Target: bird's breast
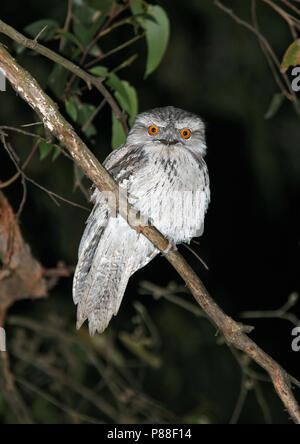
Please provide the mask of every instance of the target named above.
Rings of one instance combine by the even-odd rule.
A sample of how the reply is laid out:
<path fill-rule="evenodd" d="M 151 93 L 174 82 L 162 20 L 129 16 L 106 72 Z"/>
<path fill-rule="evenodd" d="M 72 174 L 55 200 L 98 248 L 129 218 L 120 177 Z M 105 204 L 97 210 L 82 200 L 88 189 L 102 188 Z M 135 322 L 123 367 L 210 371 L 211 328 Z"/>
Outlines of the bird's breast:
<path fill-rule="evenodd" d="M 133 196 L 131 202 L 142 214 L 149 218 L 153 224 L 166 236 L 170 237 L 177 242 L 188 241 L 192 238 L 201 234 L 207 204 L 209 190 L 205 180 L 206 174 L 206 167 L 204 161 L 201 165 L 189 152 L 178 152 L 170 150 L 152 155 L 139 171 L 134 174 L 134 179 L 130 182 L 129 195 Z"/>

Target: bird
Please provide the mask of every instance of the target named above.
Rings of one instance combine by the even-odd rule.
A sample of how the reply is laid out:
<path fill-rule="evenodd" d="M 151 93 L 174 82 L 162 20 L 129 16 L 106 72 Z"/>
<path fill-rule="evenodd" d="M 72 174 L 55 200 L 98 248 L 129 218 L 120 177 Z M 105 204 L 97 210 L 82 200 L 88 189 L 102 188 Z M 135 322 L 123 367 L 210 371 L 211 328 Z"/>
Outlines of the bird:
<path fill-rule="evenodd" d="M 164 106 L 138 114 L 124 144 L 109 154 L 103 165 L 119 185 L 120 190 L 126 190 L 129 202 L 145 220 L 149 220 L 174 247 L 181 243 L 190 243 L 192 238 L 202 236 L 204 229 L 204 218 L 210 202 L 210 189 L 208 169 L 204 159 L 207 150 L 204 121 L 195 114 L 172 106 Z M 77 309 L 77 330 L 88 319 L 89 333 L 93 336 L 96 332 L 103 333 L 113 316 L 117 314 L 130 277 L 160 253 L 145 236 L 129 226 L 127 222 L 118 212 L 112 211 L 105 193 L 95 188 L 90 199 L 95 204 L 86 223 L 86 227 L 79 246 L 78 259 L 73 282 L 73 299 Z"/>

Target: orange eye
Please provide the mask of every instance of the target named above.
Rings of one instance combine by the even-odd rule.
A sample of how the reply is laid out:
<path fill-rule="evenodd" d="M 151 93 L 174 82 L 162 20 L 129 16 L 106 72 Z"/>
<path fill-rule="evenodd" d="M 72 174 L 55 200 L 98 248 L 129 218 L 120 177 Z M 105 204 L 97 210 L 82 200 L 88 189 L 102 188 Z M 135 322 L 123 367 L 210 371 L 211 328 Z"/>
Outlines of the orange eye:
<path fill-rule="evenodd" d="M 182 129 L 180 133 L 182 138 L 187 139 L 189 139 L 191 136 L 191 131 L 188 129 Z"/>
<path fill-rule="evenodd" d="M 151 125 L 148 129 L 148 133 L 152 136 L 156 135 L 159 131 L 158 127 L 154 125 Z"/>

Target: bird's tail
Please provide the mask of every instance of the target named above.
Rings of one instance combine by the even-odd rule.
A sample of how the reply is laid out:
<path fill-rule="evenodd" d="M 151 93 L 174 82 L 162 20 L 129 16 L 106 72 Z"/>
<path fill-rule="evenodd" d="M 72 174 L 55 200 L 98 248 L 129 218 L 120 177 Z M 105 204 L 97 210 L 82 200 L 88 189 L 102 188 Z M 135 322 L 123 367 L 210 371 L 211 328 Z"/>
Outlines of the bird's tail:
<path fill-rule="evenodd" d="M 97 331 L 101 334 L 108 325 L 113 315 L 117 314 L 129 279 L 134 270 L 134 246 L 137 240 L 136 233 L 127 226 L 123 227 L 127 230 L 125 237 L 120 231 L 120 218 L 110 218 L 108 223 L 99 236 L 99 232 L 92 233 L 85 242 L 85 246 L 81 248 L 79 260 L 75 274 L 73 291 L 74 301 L 78 305 L 77 310 L 77 328 L 79 329 L 88 318 L 90 334 L 92 335 Z"/>

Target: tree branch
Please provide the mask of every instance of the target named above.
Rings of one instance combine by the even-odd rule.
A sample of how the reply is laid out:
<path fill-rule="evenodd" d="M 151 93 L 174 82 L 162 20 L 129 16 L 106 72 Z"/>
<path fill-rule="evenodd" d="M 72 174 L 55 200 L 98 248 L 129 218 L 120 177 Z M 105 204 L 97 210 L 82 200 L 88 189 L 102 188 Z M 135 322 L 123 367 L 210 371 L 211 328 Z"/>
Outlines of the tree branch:
<path fill-rule="evenodd" d="M 90 90 L 92 84 L 98 91 L 99 91 L 106 100 L 112 109 L 117 119 L 121 123 L 126 135 L 128 131 L 125 114 L 120 109 L 117 103 L 113 97 L 103 84 L 103 78 L 94 76 L 88 73 L 67 59 L 63 57 L 34 40 L 29 39 L 2 21 L 0 19 L 0 32 L 6 35 L 18 43 L 46 57 L 54 62 L 59 64 L 86 82 Z"/>
<path fill-rule="evenodd" d="M 2 192 L 0 192 L 0 258 L 3 265 L 0 274 L 0 310 L 2 313 L 2 322 L 4 319 L 6 311 L 15 301 L 26 298 L 42 298 L 47 296 L 47 283 L 43 276 L 43 268 L 36 259 L 32 256 L 29 246 L 24 242 L 15 216 L 11 207 Z"/>
<path fill-rule="evenodd" d="M 219 0 L 213 0 L 213 3 L 221 10 L 231 17 L 235 22 L 244 27 L 253 33 L 258 38 L 260 43 L 264 48 L 264 52 L 267 56 L 269 62 L 269 56 L 277 68 L 279 73 L 282 77 L 286 85 L 286 89 L 282 89 L 280 83 L 279 86 L 282 90 L 283 94 L 299 109 L 299 102 L 296 94 L 292 87 L 288 77 L 286 74 L 281 72 L 281 65 L 275 53 L 267 39 L 260 32 L 257 28 L 252 25 L 235 14 L 233 10 L 227 7 Z M 276 75 L 275 80 L 278 84 L 278 75 Z"/>
<path fill-rule="evenodd" d="M 42 120 L 46 128 L 66 146 L 74 160 L 101 191 L 112 191 L 119 200 L 120 204 L 120 214 L 127 220 L 128 211 L 137 214 L 125 197 L 119 195 L 119 188 L 117 184 L 77 135 L 71 125 L 62 117 L 53 101 L 43 92 L 34 78 L 17 63 L 14 58 L 0 45 L 0 67 L 14 88 L 25 101 L 35 110 Z M 235 321 L 225 314 L 208 293 L 202 282 L 182 256 L 176 251 L 170 251 L 165 257 L 173 266 L 184 280 L 196 300 L 210 319 L 224 335 L 227 342 L 245 353 L 268 372 L 276 390 L 294 422 L 300 424 L 300 409 L 292 393 L 290 377 L 285 370 L 244 333 L 250 330 Z M 153 226 L 134 226 L 128 222 L 130 226 L 143 234 L 152 242 L 154 246 L 162 252 L 166 251 L 169 243 Z"/>

